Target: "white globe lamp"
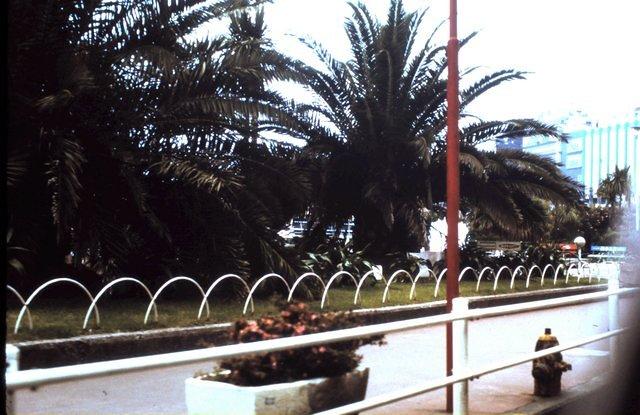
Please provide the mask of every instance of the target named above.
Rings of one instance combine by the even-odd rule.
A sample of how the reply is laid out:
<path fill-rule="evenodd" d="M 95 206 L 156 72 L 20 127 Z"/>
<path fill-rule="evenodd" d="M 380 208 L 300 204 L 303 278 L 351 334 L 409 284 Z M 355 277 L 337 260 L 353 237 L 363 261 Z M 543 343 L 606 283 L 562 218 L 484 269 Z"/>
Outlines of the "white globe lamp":
<path fill-rule="evenodd" d="M 573 241 L 576 245 L 578 249 L 578 258 L 580 262 L 581 260 L 581 252 L 582 248 L 586 245 L 586 241 L 584 237 L 580 236 L 577 236 Z"/>

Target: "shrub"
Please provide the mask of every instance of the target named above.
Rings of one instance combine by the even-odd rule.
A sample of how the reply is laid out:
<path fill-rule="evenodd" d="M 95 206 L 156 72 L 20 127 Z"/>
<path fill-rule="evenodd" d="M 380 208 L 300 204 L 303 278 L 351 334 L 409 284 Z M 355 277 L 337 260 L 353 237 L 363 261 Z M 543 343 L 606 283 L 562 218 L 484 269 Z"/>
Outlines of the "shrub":
<path fill-rule="evenodd" d="M 339 376 L 356 369 L 362 357 L 355 352 L 360 346 L 368 344 L 384 344 L 383 335 L 366 338 L 304 348 L 300 348 L 225 360 L 221 362 L 217 371 L 202 378 L 246 386 L 255 386 L 296 381 L 310 378 Z M 235 342 L 243 343 L 316 333 L 353 327 L 361 325 L 355 316 L 345 313 L 329 313 L 323 314 L 310 312 L 306 303 L 296 302 L 284 306 L 278 317 L 262 317 L 255 321 L 240 320 L 236 322 L 230 334 Z"/>
<path fill-rule="evenodd" d="M 360 250 L 355 250 L 353 246 L 353 240 L 346 242 L 339 240 L 331 240 L 326 243 L 322 244 L 317 247 L 315 252 L 306 252 L 307 258 L 301 260 L 307 268 L 312 271 L 327 279 L 339 271 L 346 271 L 354 275 L 362 275 L 372 269 L 374 264 L 366 259 L 365 253 L 366 249 Z M 341 280 L 348 281 L 344 278 L 335 281 L 341 284 Z"/>
<path fill-rule="evenodd" d="M 386 268 L 392 271 L 399 270 L 404 270 L 408 272 L 412 275 L 417 275 L 420 270 L 420 265 L 427 265 L 427 261 L 420 258 L 415 257 L 405 252 L 393 252 L 385 255 L 385 260 L 382 262 L 389 265 Z"/>
<path fill-rule="evenodd" d="M 485 267 L 491 267 L 495 272 L 503 266 L 507 266 L 514 271 L 519 265 L 529 269 L 534 265 L 538 265 L 542 269 L 546 264 L 550 264 L 556 267 L 561 264 L 566 265 L 562 252 L 556 244 L 527 243 L 523 243 L 521 249 L 516 252 L 512 251 L 504 252 L 497 256 L 488 254 L 486 251 L 478 247 L 478 242 L 467 235 L 467 240 L 460 250 L 460 269 L 469 266 L 477 270 L 480 270 Z M 434 272 L 438 273 L 441 270 L 447 265 L 442 261 L 434 264 Z M 525 272 L 517 272 L 516 279 L 526 279 L 527 273 Z"/>

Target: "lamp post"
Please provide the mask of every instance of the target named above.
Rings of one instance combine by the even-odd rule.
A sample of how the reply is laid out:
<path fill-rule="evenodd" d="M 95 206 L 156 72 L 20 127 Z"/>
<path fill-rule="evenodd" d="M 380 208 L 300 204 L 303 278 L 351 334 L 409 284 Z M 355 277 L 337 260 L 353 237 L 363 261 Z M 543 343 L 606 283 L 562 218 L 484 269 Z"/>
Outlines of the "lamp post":
<path fill-rule="evenodd" d="M 457 37 L 457 0 L 450 0 L 450 35 L 447 46 L 448 71 L 447 88 L 447 142 L 446 165 L 447 236 L 447 256 L 446 260 L 447 270 L 446 286 L 447 312 L 451 312 L 453 299 L 459 296 L 458 274 L 459 270 L 458 235 L 459 201 L 459 138 L 458 123 L 459 111 L 458 88 L 458 55 L 459 43 Z M 453 366 L 453 330 L 451 322 L 446 324 L 446 375 L 451 377 Z M 446 412 L 453 412 L 453 386 L 447 386 L 446 393 Z"/>
<path fill-rule="evenodd" d="M 636 197 L 635 204 L 635 230 L 640 232 L 640 174 L 638 171 L 637 162 L 638 164 L 637 155 L 637 150 L 633 150 L 635 151 L 634 163 L 637 165 L 634 167 L 635 177 L 632 179 L 635 187 L 634 192 Z M 638 142 L 640 139 L 640 126 L 635 125 L 631 127 L 635 131 L 634 144 L 634 148 L 637 149 L 638 147 Z"/>
<path fill-rule="evenodd" d="M 573 242 L 575 243 L 578 249 L 578 259 L 580 263 L 582 259 L 581 256 L 581 254 L 582 248 L 586 245 L 586 241 L 584 237 L 580 236 L 579 236 L 575 238 Z"/>

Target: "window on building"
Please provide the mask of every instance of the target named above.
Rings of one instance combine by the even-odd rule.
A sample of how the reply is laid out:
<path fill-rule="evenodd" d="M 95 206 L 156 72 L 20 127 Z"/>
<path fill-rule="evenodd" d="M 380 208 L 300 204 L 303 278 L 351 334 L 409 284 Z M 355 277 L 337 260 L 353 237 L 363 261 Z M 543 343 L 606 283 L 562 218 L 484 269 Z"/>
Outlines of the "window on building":
<path fill-rule="evenodd" d="M 548 137 L 542 136 L 535 136 L 531 137 L 525 137 L 522 139 L 523 147 L 528 147 L 535 146 L 551 142 L 555 142 L 557 140 L 556 139 Z"/>
<path fill-rule="evenodd" d="M 549 144 L 532 148 L 526 148 L 526 150 L 532 153 L 542 155 L 549 156 L 559 152 L 559 148 L 557 143 L 551 143 L 553 144 Z"/>
<path fill-rule="evenodd" d="M 581 168 L 568 169 L 564 168 L 564 173 L 568 175 L 571 178 L 579 182 L 583 181 L 582 180 L 582 173 L 583 173 Z"/>
<path fill-rule="evenodd" d="M 567 151 L 568 153 L 581 152 L 583 149 L 583 138 L 573 138 L 568 141 L 567 147 Z"/>
<path fill-rule="evenodd" d="M 582 154 L 569 154 L 566 159 L 565 166 L 567 169 L 571 169 L 578 168 L 582 167 Z"/>

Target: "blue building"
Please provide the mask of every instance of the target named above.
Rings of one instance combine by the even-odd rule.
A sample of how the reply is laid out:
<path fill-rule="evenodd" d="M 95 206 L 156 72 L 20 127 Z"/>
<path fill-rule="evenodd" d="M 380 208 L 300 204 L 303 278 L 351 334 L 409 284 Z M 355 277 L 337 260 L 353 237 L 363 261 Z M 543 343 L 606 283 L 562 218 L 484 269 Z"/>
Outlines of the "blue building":
<path fill-rule="evenodd" d="M 496 139 L 496 148 L 500 150 L 501 149 L 518 150 L 522 150 L 523 142 L 522 138 L 515 138 L 505 137 Z"/>
<path fill-rule="evenodd" d="M 639 196 L 640 174 L 640 107 L 629 116 L 619 120 L 601 121 L 594 121 L 579 111 L 573 113 L 555 122 L 569 137 L 566 143 L 545 137 L 526 137 L 521 140 L 522 150 L 550 158 L 561 165 L 561 169 L 564 173 L 583 185 L 583 189 L 587 198 L 594 197 L 600 182 L 608 175 L 614 171 L 615 167 L 622 168 L 630 166 L 631 188 L 634 199 Z M 517 144 L 497 142 L 496 148 L 517 148 Z"/>

